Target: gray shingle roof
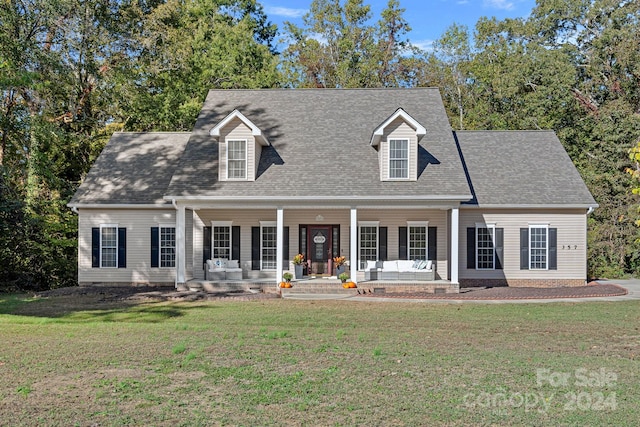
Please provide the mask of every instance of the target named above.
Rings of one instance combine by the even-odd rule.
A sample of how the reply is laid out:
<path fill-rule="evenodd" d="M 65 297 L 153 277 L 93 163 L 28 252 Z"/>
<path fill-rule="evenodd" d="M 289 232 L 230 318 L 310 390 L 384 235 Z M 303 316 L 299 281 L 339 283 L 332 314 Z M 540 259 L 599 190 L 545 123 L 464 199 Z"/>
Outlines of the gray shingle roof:
<path fill-rule="evenodd" d="M 341 89 L 213 90 L 209 92 L 181 162 L 170 184 L 167 195 L 180 197 L 197 196 L 220 197 L 369 197 L 388 196 L 403 197 L 428 196 L 470 198 L 470 193 L 453 137 L 438 89 L 432 88 L 411 89 Z M 264 148 L 256 182 L 219 182 L 217 174 L 218 146 L 208 132 L 234 109 L 238 110 L 262 130 L 273 146 Z M 380 182 L 378 152 L 370 144 L 373 131 L 398 109 L 402 108 L 428 130 L 420 145 L 418 182 Z"/>
<path fill-rule="evenodd" d="M 70 205 L 80 204 L 147 204 L 168 203 L 162 199 L 191 133 L 158 132 L 160 133 L 114 133 L 70 202 Z"/>
<path fill-rule="evenodd" d="M 469 177 L 474 198 L 469 204 L 483 206 L 532 206 L 536 205 L 559 206 L 598 206 L 593 198 L 559 140 L 553 131 L 459 131 L 455 133 Z"/>

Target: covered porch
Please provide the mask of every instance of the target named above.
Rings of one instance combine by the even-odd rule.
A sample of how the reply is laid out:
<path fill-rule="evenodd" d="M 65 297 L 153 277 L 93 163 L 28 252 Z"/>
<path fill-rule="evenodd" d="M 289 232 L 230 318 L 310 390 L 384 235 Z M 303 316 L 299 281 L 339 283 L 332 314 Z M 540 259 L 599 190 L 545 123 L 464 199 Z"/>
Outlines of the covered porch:
<path fill-rule="evenodd" d="M 226 285 L 241 283 L 248 287 L 271 288 L 276 289 L 285 272 L 294 273 L 293 257 L 300 252 L 304 257 L 304 275 L 294 289 L 307 285 L 340 286 L 333 258 L 343 256 L 346 260 L 345 269 L 351 281 L 372 291 L 390 286 L 421 286 L 434 292 L 440 283 L 447 293 L 458 286 L 459 207 L 455 204 L 433 201 L 427 204 L 419 201 L 399 205 L 387 200 L 355 207 L 340 205 L 319 205 L 312 202 L 291 204 L 287 207 L 254 205 L 241 207 L 236 204 L 213 203 L 173 202 L 176 209 L 176 286 L 183 288 L 199 283 L 204 287 L 219 283 Z M 432 260 L 436 274 L 433 278 L 390 280 L 388 276 L 365 276 L 367 261 L 414 260 Z M 236 275 L 229 280 L 207 280 L 207 260 L 218 258 L 238 261 L 237 267 L 242 271 L 241 276 Z"/>

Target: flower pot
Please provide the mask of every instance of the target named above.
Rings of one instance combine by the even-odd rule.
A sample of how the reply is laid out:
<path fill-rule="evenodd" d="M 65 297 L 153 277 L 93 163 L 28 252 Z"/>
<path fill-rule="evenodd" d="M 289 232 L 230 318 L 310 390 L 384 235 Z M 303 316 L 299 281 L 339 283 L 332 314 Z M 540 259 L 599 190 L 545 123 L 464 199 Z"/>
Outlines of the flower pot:
<path fill-rule="evenodd" d="M 346 271 L 345 264 L 336 267 L 336 276 L 338 276 Z"/>
<path fill-rule="evenodd" d="M 295 278 L 298 279 L 302 279 L 303 277 L 303 265 L 301 264 L 296 264 L 295 266 L 294 264 L 295 272 Z"/>

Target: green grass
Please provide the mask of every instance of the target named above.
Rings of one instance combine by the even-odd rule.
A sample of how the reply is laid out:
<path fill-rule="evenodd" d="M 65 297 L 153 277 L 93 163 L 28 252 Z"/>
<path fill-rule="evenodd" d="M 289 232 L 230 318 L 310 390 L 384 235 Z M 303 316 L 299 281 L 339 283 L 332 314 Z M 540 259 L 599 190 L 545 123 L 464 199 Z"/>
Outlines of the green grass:
<path fill-rule="evenodd" d="M 636 302 L 522 305 L 440 305 L 333 301 L 311 302 L 281 301 L 148 304 L 87 310 L 71 306 L 47 316 L 48 308 L 56 301 L 0 296 L 0 425 L 85 425 L 117 426 L 126 425 L 449 425 L 633 425 L 640 417 L 640 369 L 640 304 Z"/>

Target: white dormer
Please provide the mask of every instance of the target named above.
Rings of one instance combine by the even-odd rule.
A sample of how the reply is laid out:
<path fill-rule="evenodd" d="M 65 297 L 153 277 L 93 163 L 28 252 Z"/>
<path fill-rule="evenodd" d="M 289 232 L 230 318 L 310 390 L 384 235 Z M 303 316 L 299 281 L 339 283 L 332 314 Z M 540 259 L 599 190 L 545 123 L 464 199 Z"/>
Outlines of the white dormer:
<path fill-rule="evenodd" d="M 374 130 L 370 144 L 378 149 L 380 164 L 380 181 L 416 181 L 418 165 L 418 142 L 426 133 L 426 129 L 417 121 L 400 107 L 397 111 Z"/>
<path fill-rule="evenodd" d="M 270 146 L 269 141 L 259 128 L 239 111 L 236 109 L 210 130 L 209 134 L 217 139 L 219 146 L 219 181 L 254 181 L 263 146 Z"/>

